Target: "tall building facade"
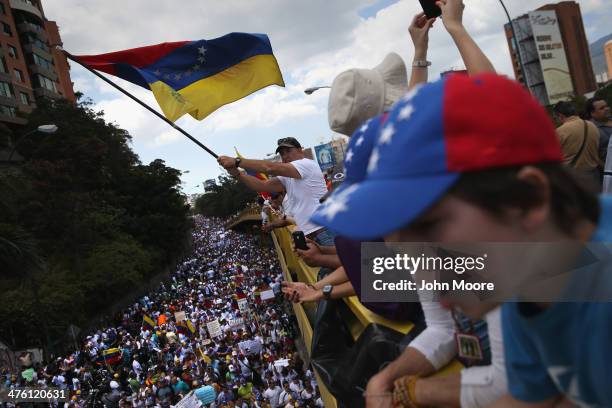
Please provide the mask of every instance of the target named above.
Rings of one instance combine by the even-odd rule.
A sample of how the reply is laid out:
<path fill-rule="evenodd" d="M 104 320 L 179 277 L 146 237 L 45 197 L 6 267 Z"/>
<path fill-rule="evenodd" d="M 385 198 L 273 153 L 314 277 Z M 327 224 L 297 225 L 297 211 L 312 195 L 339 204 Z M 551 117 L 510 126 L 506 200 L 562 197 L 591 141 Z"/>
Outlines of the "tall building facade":
<path fill-rule="evenodd" d="M 35 108 L 37 99 L 44 98 L 76 100 L 69 72 L 69 66 L 65 56 L 54 46 L 62 44 L 58 28 L 55 22 L 46 19 L 40 0 L 0 0 L 0 122 L 9 125 L 21 125 L 27 123 L 22 114 L 29 113 Z"/>
<path fill-rule="evenodd" d="M 597 88 L 579 4 L 573 1 L 563 1 L 558 3 L 545 5 L 513 20 L 514 34 L 510 24 L 505 24 L 505 31 L 517 80 L 524 84 L 543 105 L 550 105 L 575 95 L 583 95 L 593 91 Z"/>
<path fill-rule="evenodd" d="M 612 81 L 612 39 L 605 44 L 604 48 L 604 52 L 606 60 L 608 71 L 608 79 Z"/>

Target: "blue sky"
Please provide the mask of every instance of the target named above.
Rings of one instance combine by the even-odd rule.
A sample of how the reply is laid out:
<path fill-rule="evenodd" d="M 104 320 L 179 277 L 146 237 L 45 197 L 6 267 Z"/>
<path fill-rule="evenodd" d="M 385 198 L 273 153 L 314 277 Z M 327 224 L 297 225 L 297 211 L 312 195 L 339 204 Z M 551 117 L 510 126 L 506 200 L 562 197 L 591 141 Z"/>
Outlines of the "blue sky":
<path fill-rule="evenodd" d="M 413 50 L 407 30 L 411 17 L 421 9 L 417 0 L 346 0 L 298 2 L 287 0 L 242 0 L 178 2 L 169 0 L 107 0 L 103 1 L 51 0 L 43 3 L 47 18 L 57 21 L 66 50 L 74 54 L 96 54 L 168 41 L 209 39 L 234 31 L 267 33 L 270 38 L 287 86 L 266 88 L 245 99 L 222 108 L 201 122 L 186 116 L 176 123 L 219 154 L 234 155 L 234 145 L 244 157 L 261 158 L 274 151 L 277 138 L 294 136 L 307 147 L 329 141 L 334 135 L 327 124 L 327 89 L 308 96 L 302 92 L 306 87 L 331 84 L 336 75 L 349 68 L 370 68 L 378 64 L 389 51 L 397 52 L 409 63 Z M 186 193 L 202 192 L 202 181 L 222 174 L 214 159 L 171 127 L 73 62 L 71 73 L 76 88 L 94 101 L 97 109 L 104 111 L 106 119 L 128 130 L 133 137 L 132 146 L 145 164 L 160 157 L 169 165 L 183 171 L 183 188 Z M 509 55 L 503 33 L 505 16 L 497 0 L 466 0 L 464 23 L 501 74 L 513 76 Z M 433 62 L 429 78 L 436 78 L 441 71 L 464 66 L 442 24 L 437 24 L 431 33 L 429 59 Z M 609 0 L 580 0 L 588 38 L 591 43 L 611 31 L 612 5 Z M 549 2 L 537 0 L 505 0 L 512 16 L 517 16 Z M 117 79 L 118 83 L 157 109 L 154 97 L 144 89 Z"/>

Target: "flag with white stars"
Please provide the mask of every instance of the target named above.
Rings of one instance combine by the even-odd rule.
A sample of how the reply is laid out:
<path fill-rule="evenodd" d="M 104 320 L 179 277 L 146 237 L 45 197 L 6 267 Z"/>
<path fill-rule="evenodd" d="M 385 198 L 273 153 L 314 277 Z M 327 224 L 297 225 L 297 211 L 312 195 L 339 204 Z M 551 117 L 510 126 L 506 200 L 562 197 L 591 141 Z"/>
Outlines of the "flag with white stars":
<path fill-rule="evenodd" d="M 97 55 L 75 56 L 77 60 L 93 69 L 114 75 L 148 89 L 153 92 L 165 116 L 173 122 L 185 114 L 201 120 L 220 107 L 245 97 L 258 90 L 271 85 L 285 85 L 268 37 L 264 34 L 231 33 L 215 39 L 166 43 Z"/>

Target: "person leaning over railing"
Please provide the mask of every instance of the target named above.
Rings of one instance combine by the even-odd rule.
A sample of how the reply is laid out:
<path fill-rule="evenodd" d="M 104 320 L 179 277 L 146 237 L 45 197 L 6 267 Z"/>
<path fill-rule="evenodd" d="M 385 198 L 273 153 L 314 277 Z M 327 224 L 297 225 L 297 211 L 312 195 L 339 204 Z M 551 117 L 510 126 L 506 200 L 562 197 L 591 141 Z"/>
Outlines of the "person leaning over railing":
<path fill-rule="evenodd" d="M 358 150 L 367 151 L 363 138 L 368 128 L 367 121 L 389 109 L 409 90 L 405 64 L 399 55 L 390 52 L 374 69 L 352 69 L 342 72 L 334 79 L 331 89 L 328 110 L 329 127 L 334 131 L 351 137 L 345 159 L 345 170 L 346 178 L 342 186 L 347 186 L 352 180 L 358 178 L 358 173 L 352 167 Z M 308 250 L 295 250 L 308 266 L 329 268 L 335 271 L 311 285 L 298 282 L 284 282 L 284 291 L 294 301 L 316 301 L 325 297 L 324 289 L 332 291 L 326 292 L 328 298 L 342 298 L 359 294 L 359 279 L 353 280 L 342 266 L 341 258 L 347 258 L 346 252 L 354 253 L 359 257 L 360 243 L 336 237 L 334 245 L 323 246 L 309 240 L 307 242 Z M 380 308 L 373 304 L 365 304 L 371 311 L 393 319 L 410 320 L 410 316 L 403 312 L 397 313 L 397 305 L 386 305 Z M 336 249 L 337 242 L 341 243 L 341 254 Z"/>
<path fill-rule="evenodd" d="M 470 76 L 452 75 L 439 82 L 423 86 L 414 97 L 396 105 L 388 122 L 396 127 L 391 143 L 378 145 L 379 161 L 346 200 L 344 209 L 324 225 L 350 237 L 383 236 L 390 242 L 438 242 L 467 243 L 496 242 L 585 244 L 590 243 L 609 243 L 612 238 L 612 200 L 606 195 L 599 198 L 569 169 L 562 165 L 561 148 L 548 114 L 529 93 L 514 81 L 492 74 Z M 502 304 L 502 329 L 509 394 L 496 402 L 497 407 L 612 406 L 612 390 L 609 377 L 611 360 L 608 350 L 612 340 L 610 290 L 612 286 L 609 259 L 600 259 L 568 276 L 568 280 L 545 281 L 555 285 L 546 288 L 557 295 L 547 301 L 535 301 L 529 290 L 540 280 L 576 266 L 572 253 L 556 253 L 563 266 L 536 268 L 527 264 L 539 255 L 534 251 L 514 263 L 518 272 L 528 271 L 511 282 L 516 302 Z M 407 406 L 419 406 L 418 378 L 414 378 L 406 385 Z M 496 304 L 458 304 L 470 316 L 479 317 Z M 577 290 L 584 290 L 599 302 L 569 301 Z M 493 267 L 482 277 L 493 282 L 506 279 Z M 375 199 L 393 189 L 396 200 L 382 202 Z M 373 212 L 386 214 L 386 223 L 379 223 L 367 216 Z M 399 114 L 408 107 L 415 109 L 410 119 L 403 121 Z M 411 127 L 415 123 L 423 123 L 422 128 Z"/>
<path fill-rule="evenodd" d="M 405 375 L 415 374 L 426 375 L 432 374 L 451 361 L 457 352 L 454 334 L 468 326 L 467 319 L 454 319 L 450 312 L 441 308 L 438 303 L 425 302 L 422 304 L 427 327 L 406 349 L 402 355 L 369 381 L 366 393 L 368 407 L 387 407 L 391 399 L 390 392 L 395 381 Z M 461 373 L 421 381 L 425 388 L 428 381 L 437 381 L 434 396 L 440 398 L 432 404 L 452 405 L 482 406 L 493 401 L 505 392 L 506 387 L 501 338 L 499 326 L 499 315 L 492 314 L 489 319 L 491 326 L 489 332 L 492 350 L 492 365 L 465 369 Z M 492 65 L 462 26 L 463 3 L 458 0 L 450 0 L 441 3 L 444 24 L 457 45 L 466 65 L 469 74 L 477 74 L 483 72 L 494 72 Z M 428 20 L 423 16 L 418 16 L 411 26 L 410 33 L 415 45 L 415 59 L 425 59 L 427 54 L 428 32 L 433 20 Z M 427 64 L 414 64 L 411 86 L 427 81 Z M 482 342 L 488 342 L 486 327 L 483 323 L 474 323 L 474 329 Z M 323 220 L 324 226 L 331 222 L 337 215 L 330 216 L 323 210 L 315 213 L 315 221 Z M 408 120 L 418 107 L 407 105 L 400 114 L 400 120 Z M 385 130 L 393 127 L 383 127 L 378 144 L 388 143 L 394 135 Z M 332 196 L 332 203 L 339 200 L 344 203 L 351 193 L 347 193 L 345 198 L 340 194 Z M 373 171 L 378 163 L 374 158 L 370 157 L 368 172 Z M 413 88 L 405 100 L 412 99 L 419 89 Z M 481 363 L 489 363 L 485 358 Z"/>
<path fill-rule="evenodd" d="M 269 205 L 263 207 L 262 212 L 265 212 L 266 216 L 266 223 L 262 223 L 262 231 L 269 232 L 274 229 L 288 226 L 295 225 L 295 220 L 289 215 L 285 213 L 283 206 L 283 202 L 285 198 L 285 192 L 274 192 L 269 194 L 271 195 Z M 262 219 L 264 218 L 262 213 Z"/>

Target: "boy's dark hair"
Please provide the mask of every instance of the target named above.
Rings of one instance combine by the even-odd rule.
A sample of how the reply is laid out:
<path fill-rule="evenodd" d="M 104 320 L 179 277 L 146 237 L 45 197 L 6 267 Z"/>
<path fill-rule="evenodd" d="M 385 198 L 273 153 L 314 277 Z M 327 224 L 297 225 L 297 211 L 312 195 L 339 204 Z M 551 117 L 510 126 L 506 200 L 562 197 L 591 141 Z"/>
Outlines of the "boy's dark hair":
<path fill-rule="evenodd" d="M 553 110 L 555 112 L 563 115 L 567 117 L 578 115 L 575 106 L 570 102 L 565 101 L 561 101 L 554 105 Z"/>
<path fill-rule="evenodd" d="M 600 97 L 594 97 L 588 99 L 585 104 L 585 115 L 587 119 L 591 119 L 592 115 L 592 112 L 595 110 L 594 103 L 600 101 L 605 101 L 606 100 Z"/>
<path fill-rule="evenodd" d="M 517 173 L 523 166 L 495 169 L 463 174 L 451 190 L 450 193 L 464 200 L 480 207 L 497 216 L 502 216 L 504 211 L 509 208 L 517 208 L 526 210 L 540 203 L 543 198 L 543 192 L 537 187 L 530 183 L 517 179 Z M 550 199 L 552 215 L 557 226 L 566 233 L 572 235 L 577 223 L 583 220 L 587 220 L 593 223 L 597 223 L 600 215 L 600 207 L 596 189 L 591 180 L 586 178 L 570 169 L 558 163 L 542 163 L 533 166 L 539 169 L 547 176 L 550 187 Z"/>

